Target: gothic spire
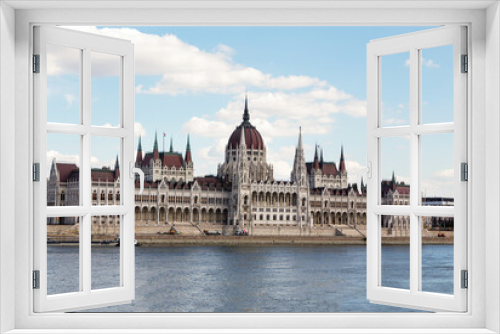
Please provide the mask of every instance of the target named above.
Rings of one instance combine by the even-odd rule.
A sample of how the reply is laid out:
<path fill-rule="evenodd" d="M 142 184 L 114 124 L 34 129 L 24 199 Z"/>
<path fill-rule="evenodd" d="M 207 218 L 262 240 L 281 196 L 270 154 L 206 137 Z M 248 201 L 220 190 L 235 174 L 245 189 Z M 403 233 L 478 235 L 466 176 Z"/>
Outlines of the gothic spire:
<path fill-rule="evenodd" d="M 157 136 L 157 132 L 155 129 L 155 135 L 154 146 L 153 150 L 158 150 L 158 145 Z"/>
<path fill-rule="evenodd" d="M 323 168 L 324 159 L 323 156 L 323 148 L 321 148 L 320 155 L 320 167 Z"/>
<path fill-rule="evenodd" d="M 315 148 L 315 154 L 314 158 L 313 167 L 315 169 L 319 169 L 319 165 L 318 152 L 318 146 L 316 143 Z"/>
<path fill-rule="evenodd" d="M 394 184 L 396 183 L 396 180 L 394 171 L 393 169 L 392 178 L 391 182 Z"/>
<path fill-rule="evenodd" d="M 190 143 L 190 137 L 188 133 L 187 142 L 185 157 L 185 162 L 188 163 L 192 162 L 191 150 Z"/>
<path fill-rule="evenodd" d="M 115 162 L 114 170 L 113 172 L 114 176 L 114 180 L 116 180 L 120 177 L 120 173 L 119 164 L 118 154 L 117 154 Z"/>
<path fill-rule="evenodd" d="M 245 96 L 245 105 L 243 117 L 243 120 L 245 124 L 249 123 L 250 115 L 249 116 L 248 103 L 248 98 L 246 93 Z"/>
<path fill-rule="evenodd" d="M 299 134 L 298 143 L 295 154 L 294 163 L 293 169 L 291 173 L 291 178 L 292 182 L 301 182 L 302 180 L 306 181 L 307 177 L 307 169 L 306 167 L 304 153 L 302 141 L 301 128 L 299 128 Z"/>
<path fill-rule="evenodd" d="M 297 149 L 302 150 L 303 148 L 302 140 L 301 127 L 299 127 L 299 136 Z"/>
<path fill-rule="evenodd" d="M 142 143 L 141 136 L 139 136 L 138 146 L 137 151 L 136 160 L 136 164 L 141 165 L 142 163 L 143 158 L 142 149 Z"/>
<path fill-rule="evenodd" d="M 158 144 L 157 137 L 157 132 L 155 129 L 155 136 L 153 152 L 153 158 L 154 160 L 158 160 L 159 158 Z"/>
<path fill-rule="evenodd" d="M 173 147 L 173 139 L 171 135 L 170 141 L 170 145 L 169 152 L 172 153 L 174 152 Z"/>
<path fill-rule="evenodd" d="M 339 164 L 339 168 L 340 172 L 342 172 L 346 171 L 346 169 L 344 155 L 343 144 L 341 147 L 341 155 Z"/>

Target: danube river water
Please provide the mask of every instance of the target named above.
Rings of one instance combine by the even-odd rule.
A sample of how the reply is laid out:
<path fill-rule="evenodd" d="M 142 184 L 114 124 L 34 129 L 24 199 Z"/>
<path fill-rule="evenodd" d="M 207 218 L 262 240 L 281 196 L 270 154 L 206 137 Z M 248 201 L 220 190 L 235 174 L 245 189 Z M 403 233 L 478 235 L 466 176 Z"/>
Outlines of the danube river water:
<path fill-rule="evenodd" d="M 407 312 L 412 310 L 372 304 L 366 299 L 366 247 L 358 245 L 326 245 L 246 246 L 188 246 L 136 247 L 136 299 L 130 304 L 96 309 L 91 312 Z M 434 292 L 453 293 L 453 245 L 424 245 L 422 262 L 423 290 Z M 67 247 L 49 246 L 48 251 L 48 283 L 49 294 L 78 290 L 78 247 Z M 409 286 L 409 246 L 383 246 L 382 261 L 382 282 L 384 286 L 405 288 Z M 92 247 L 92 270 L 93 288 L 109 287 L 119 284 L 119 249 L 115 247 Z"/>

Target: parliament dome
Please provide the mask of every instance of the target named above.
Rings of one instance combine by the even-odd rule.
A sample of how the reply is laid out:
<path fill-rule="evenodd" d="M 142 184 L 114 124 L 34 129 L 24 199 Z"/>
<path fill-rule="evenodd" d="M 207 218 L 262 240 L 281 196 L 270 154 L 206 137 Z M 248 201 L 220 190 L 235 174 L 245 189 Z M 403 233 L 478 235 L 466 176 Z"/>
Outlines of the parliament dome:
<path fill-rule="evenodd" d="M 264 150 L 264 143 L 261 135 L 259 132 L 249 121 L 250 118 L 248 110 L 248 102 L 246 97 L 245 99 L 245 107 L 243 117 L 243 122 L 234 130 L 229 139 L 228 144 L 228 149 L 237 149 L 240 143 L 242 133 L 244 130 L 245 142 L 247 149 L 260 150 Z"/>

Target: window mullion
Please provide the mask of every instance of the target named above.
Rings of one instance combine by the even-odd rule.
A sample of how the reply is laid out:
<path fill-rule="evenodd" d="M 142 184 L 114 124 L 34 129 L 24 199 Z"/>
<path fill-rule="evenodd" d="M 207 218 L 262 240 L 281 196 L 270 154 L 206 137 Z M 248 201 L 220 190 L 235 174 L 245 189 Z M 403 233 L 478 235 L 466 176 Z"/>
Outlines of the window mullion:
<path fill-rule="evenodd" d="M 83 291 L 90 293 L 91 289 L 91 219 L 90 212 L 87 212 L 83 218 L 80 236 L 81 245 L 80 250 L 80 273 L 82 281 Z M 84 207 L 90 209 L 91 205 L 91 135 L 89 130 L 82 136 L 81 159 L 81 168 L 80 175 L 81 203 Z M 91 124 L 91 72 L 90 49 L 86 48 L 83 51 L 81 83 L 82 103 L 82 123 L 84 127 L 90 128 Z"/>
<path fill-rule="evenodd" d="M 413 47 L 410 51 L 410 142 L 410 231 L 410 289 L 411 293 L 416 293 L 419 287 L 420 273 L 421 244 L 419 238 L 420 234 L 418 224 L 418 217 L 413 213 L 413 209 L 418 205 L 420 189 L 419 182 L 420 157 L 419 136 L 414 132 L 419 123 L 420 78 L 419 77 L 420 71 L 419 50 Z"/>

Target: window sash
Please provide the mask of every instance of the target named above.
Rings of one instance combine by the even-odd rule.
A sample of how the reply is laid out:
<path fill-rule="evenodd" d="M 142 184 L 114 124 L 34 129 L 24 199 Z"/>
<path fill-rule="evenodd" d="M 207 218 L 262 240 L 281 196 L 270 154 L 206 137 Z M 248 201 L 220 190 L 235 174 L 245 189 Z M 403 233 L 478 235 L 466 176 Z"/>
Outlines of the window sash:
<path fill-rule="evenodd" d="M 34 161 L 40 163 L 40 181 L 33 184 L 34 198 L 34 270 L 40 270 L 40 289 L 34 289 L 34 312 L 61 311 L 70 311 L 106 305 L 128 302 L 134 298 L 134 235 L 135 231 L 133 210 L 134 178 L 130 176 L 130 162 L 133 163 L 134 120 L 134 96 L 133 45 L 128 41 L 53 27 L 39 26 L 34 28 L 34 54 L 40 54 L 40 73 L 34 74 Z M 47 43 L 80 50 L 80 125 L 47 123 L 47 87 L 46 48 Z M 48 217 L 80 217 L 79 250 L 79 292 L 51 295 L 47 295 L 47 226 L 46 222 Z M 79 206 L 59 206 L 47 207 L 46 158 L 46 139 L 48 133 L 74 134 L 80 136 L 80 149 Z M 91 83 L 91 55 L 93 51 L 120 56 L 121 61 L 120 126 L 113 129 L 91 125 L 90 95 Z M 95 215 L 120 215 L 120 287 L 96 290 L 91 290 L 91 218 Z M 91 199 L 91 136 L 105 136 L 119 138 L 121 143 L 120 184 L 120 193 L 124 194 L 121 204 L 102 207 L 92 206 Z"/>
<path fill-rule="evenodd" d="M 367 46 L 367 101 L 368 105 L 367 122 L 367 142 L 368 162 L 372 167 L 372 176 L 368 182 L 367 204 L 367 297 L 373 302 L 389 305 L 428 310 L 465 312 L 467 308 L 467 289 L 461 289 L 460 272 L 467 269 L 467 199 L 467 183 L 460 180 L 460 164 L 467 161 L 467 125 L 466 120 L 467 98 L 467 76 L 460 72 L 461 54 L 467 54 L 465 39 L 466 27 L 453 26 L 434 29 L 372 41 Z M 454 44 L 454 123 L 420 124 L 420 82 L 421 75 L 420 50 L 449 44 Z M 418 217 L 427 215 L 454 217 L 454 295 L 445 295 L 421 291 L 421 231 Z M 420 134 L 454 133 L 454 207 L 428 207 L 419 205 L 420 183 Z M 381 127 L 380 70 L 381 56 L 404 52 L 410 52 L 410 125 L 398 127 Z M 405 290 L 385 287 L 381 287 L 381 231 L 380 216 L 398 214 L 410 215 L 410 290 Z M 410 136 L 410 205 L 400 206 L 383 205 L 379 203 L 381 191 L 380 150 L 381 137 Z"/>

